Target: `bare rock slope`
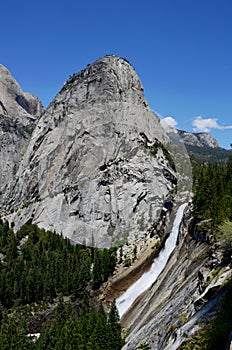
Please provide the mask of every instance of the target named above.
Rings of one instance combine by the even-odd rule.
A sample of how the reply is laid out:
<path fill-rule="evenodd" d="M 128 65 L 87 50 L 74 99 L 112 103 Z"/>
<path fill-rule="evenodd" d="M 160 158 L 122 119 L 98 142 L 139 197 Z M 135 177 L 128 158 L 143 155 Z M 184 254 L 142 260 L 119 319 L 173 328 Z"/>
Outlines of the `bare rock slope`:
<path fill-rule="evenodd" d="M 186 145 L 193 146 L 201 147 L 214 148 L 220 148 L 220 146 L 218 142 L 213 136 L 208 133 L 204 132 L 198 133 L 191 133 L 186 131 L 180 130 L 178 130 L 179 135 L 183 140 Z"/>
<path fill-rule="evenodd" d="M 0 189 L 8 183 L 13 181 L 23 155 L 29 142 L 34 125 L 37 119 L 43 111 L 43 107 L 39 99 L 32 94 L 23 92 L 21 88 L 6 67 L 0 64 L 0 164 L 1 168 L 0 177 Z"/>
<path fill-rule="evenodd" d="M 212 317 L 215 313 L 226 291 L 223 287 L 231 278 L 232 274 L 231 263 L 225 264 L 225 258 L 226 252 L 223 244 L 215 243 L 210 244 L 201 240 L 197 240 L 195 234 L 190 235 L 192 223 L 191 210 L 189 206 L 185 213 L 184 218 L 179 233 L 177 244 L 164 269 L 150 288 L 138 297 L 128 311 L 122 318 L 122 324 L 128 331 L 128 335 L 123 350 L 131 350 L 136 348 L 141 340 L 145 341 L 149 345 L 152 350 L 175 350 L 180 349 L 181 344 L 191 339 L 201 328 L 206 323 L 212 321 Z M 164 254 L 161 250 L 160 255 Z"/>
<path fill-rule="evenodd" d="M 144 95 L 142 85 L 135 71 L 127 61 L 116 56 L 105 56 L 78 73 L 69 78 L 39 121 L 34 131 L 23 160 L 17 173 L 15 182 L 3 192 L 1 209 L 15 211 L 9 219 L 15 222 L 16 229 L 30 219 L 42 227 L 62 233 L 76 242 L 108 247 L 118 240 L 135 239 L 147 233 L 159 216 L 164 203 L 176 183 L 176 176 L 167 153 L 158 141 L 167 142 L 168 138 L 161 126 L 158 118 L 149 108 Z"/>

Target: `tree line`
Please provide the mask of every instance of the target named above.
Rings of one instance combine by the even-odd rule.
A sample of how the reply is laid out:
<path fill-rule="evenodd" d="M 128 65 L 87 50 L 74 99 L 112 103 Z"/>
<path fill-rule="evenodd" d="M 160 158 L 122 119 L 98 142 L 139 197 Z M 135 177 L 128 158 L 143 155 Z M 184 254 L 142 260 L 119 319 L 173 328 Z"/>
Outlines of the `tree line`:
<path fill-rule="evenodd" d="M 46 231 L 33 224 L 24 225 L 15 235 L 12 228 L 10 228 L 8 222 L 0 221 L 0 252 L 4 257 L 0 263 L 0 299 L 3 306 L 8 308 L 16 305 L 23 305 L 44 300 L 51 300 L 56 297 L 61 293 L 64 295 L 72 295 L 73 299 L 77 298 L 82 295 L 87 285 L 92 282 L 93 288 L 99 287 L 108 277 L 114 270 L 117 261 L 115 248 L 99 250 L 95 248 L 89 248 L 79 244 L 75 245 L 71 244 L 70 240 L 50 231 Z"/>
<path fill-rule="evenodd" d="M 109 312 L 107 315 L 101 303 L 98 308 L 90 302 L 88 298 L 85 298 L 80 315 L 76 316 L 73 307 L 68 303 L 64 303 L 61 298 L 56 308 L 55 316 L 50 325 L 42 328 L 40 335 L 35 342 L 27 333 L 25 325 L 25 320 L 21 320 L 20 324 L 16 324 L 8 319 L 1 323 L 0 332 L 0 350 L 60 350 L 110 350 L 120 350 L 122 346 L 121 329 L 118 312 L 114 301 L 112 304 Z"/>
<path fill-rule="evenodd" d="M 194 207 L 194 215 L 197 220 L 212 219 L 212 224 L 214 228 L 227 219 L 232 221 L 232 156 L 230 156 L 227 162 L 209 163 L 201 163 L 195 160 L 194 161 L 194 165 L 193 172 L 195 181 L 194 188 L 194 193 L 195 193 L 193 201 Z"/>
<path fill-rule="evenodd" d="M 50 231 L 46 231 L 33 224 L 26 224 L 15 234 L 7 221 L 0 220 L 0 323 L 0 349 L 36 349 L 81 349 L 85 350 L 98 349 L 122 349 L 121 328 L 118 313 L 115 303 L 112 304 L 108 315 L 102 305 L 98 305 L 89 296 L 92 292 L 94 296 L 103 282 L 107 280 L 114 270 L 117 261 L 115 248 L 102 250 L 77 244 L 73 245 L 70 240 Z M 55 315 L 42 323 L 38 340 L 34 342 L 28 336 L 30 326 L 26 315 L 22 311 L 20 316 L 14 317 L 18 310 L 30 307 L 33 311 L 33 305 L 52 304 L 60 295 L 69 297 L 71 301 L 69 304 L 63 303 L 63 296 L 55 309 Z"/>

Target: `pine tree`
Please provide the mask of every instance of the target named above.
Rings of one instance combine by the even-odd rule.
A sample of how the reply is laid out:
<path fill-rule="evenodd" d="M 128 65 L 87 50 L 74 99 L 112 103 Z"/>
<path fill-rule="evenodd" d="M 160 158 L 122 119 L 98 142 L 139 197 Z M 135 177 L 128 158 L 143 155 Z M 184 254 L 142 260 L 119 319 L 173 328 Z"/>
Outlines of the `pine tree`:
<path fill-rule="evenodd" d="M 117 309 L 115 300 L 114 300 L 111 306 L 111 308 L 108 317 L 109 340 L 109 349 L 114 350 L 119 350 L 123 347 L 122 346 L 121 330 L 120 319 L 119 314 Z"/>
<path fill-rule="evenodd" d="M 108 349 L 109 341 L 109 336 L 107 326 L 107 317 L 102 304 L 100 304 L 97 314 L 96 319 L 96 323 L 92 334 L 87 345 L 87 349 Z"/>
<path fill-rule="evenodd" d="M 100 255 L 98 251 L 99 250 L 95 250 L 93 266 L 92 276 L 93 280 L 93 286 L 96 290 L 101 284 L 103 279 L 102 276 L 102 265 Z"/>

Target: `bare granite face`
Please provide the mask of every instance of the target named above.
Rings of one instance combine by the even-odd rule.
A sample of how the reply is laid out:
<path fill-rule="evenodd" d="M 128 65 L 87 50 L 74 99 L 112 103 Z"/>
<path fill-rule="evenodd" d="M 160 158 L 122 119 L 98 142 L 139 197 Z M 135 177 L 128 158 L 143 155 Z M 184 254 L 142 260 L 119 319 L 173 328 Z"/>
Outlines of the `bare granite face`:
<path fill-rule="evenodd" d="M 32 94 L 23 92 L 21 88 L 6 67 L 0 64 L 0 164 L 1 168 L 0 177 L 0 189 L 9 183 L 13 181 L 23 155 L 30 140 L 31 134 L 37 119 L 43 111 L 43 107 L 39 99 Z"/>
<path fill-rule="evenodd" d="M 135 349 L 141 340 L 145 341 L 149 345 L 152 350 L 177 350 L 187 340 L 197 334 L 204 323 L 210 322 L 218 307 L 225 292 L 221 286 L 231 279 L 232 273 L 231 263 L 217 270 L 223 260 L 223 244 L 200 242 L 195 239 L 193 234 L 189 234 L 192 219 L 191 214 L 191 206 L 186 210 L 184 219 L 180 228 L 177 245 L 170 257 L 165 267 L 153 285 L 137 299 L 122 319 L 122 323 L 125 328 L 129 330 L 123 350 L 128 350 Z"/>
<path fill-rule="evenodd" d="M 204 132 L 198 133 L 191 133 L 186 131 L 180 130 L 178 130 L 179 135 L 183 140 L 186 145 L 201 147 L 214 148 L 220 148 L 220 146 L 218 142 L 213 136 L 208 133 Z"/>
<path fill-rule="evenodd" d="M 43 110 L 42 104 L 38 98 L 32 94 L 27 92 L 23 92 L 20 86 L 13 77 L 7 68 L 0 64 L 0 115 L 8 116 L 11 120 L 12 119 L 19 121 L 24 125 L 28 125 L 28 121 L 34 120 L 42 114 Z"/>
<path fill-rule="evenodd" d="M 89 65 L 85 70 L 70 77 L 38 122 L 16 176 L 16 181 L 3 192 L 1 209 L 16 211 L 8 218 L 14 221 L 16 229 L 30 219 L 42 227 L 60 232 L 74 241 L 107 248 L 119 240 L 134 239 L 147 233 L 152 225 L 159 217 L 163 204 L 176 184 L 176 175 L 164 150 L 158 142 L 166 143 L 169 139 L 161 126 L 158 118 L 149 108 L 143 93 L 142 85 L 135 71 L 127 61 L 116 56 L 106 56 Z"/>

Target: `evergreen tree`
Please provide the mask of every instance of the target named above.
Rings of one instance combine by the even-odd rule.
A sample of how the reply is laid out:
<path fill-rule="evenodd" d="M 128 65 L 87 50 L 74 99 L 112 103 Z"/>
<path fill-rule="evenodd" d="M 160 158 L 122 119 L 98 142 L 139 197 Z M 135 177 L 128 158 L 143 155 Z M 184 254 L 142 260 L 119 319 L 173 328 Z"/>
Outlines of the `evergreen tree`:
<path fill-rule="evenodd" d="M 25 333 L 25 330 L 19 326 L 16 326 L 13 322 L 9 321 L 7 321 L 2 324 L 0 331 L 0 349 L 3 350 L 28 350 L 33 349 L 32 347 L 32 343 Z"/>
<path fill-rule="evenodd" d="M 114 300 L 111 306 L 111 308 L 108 317 L 109 337 L 109 349 L 115 350 L 119 350 L 123 347 L 122 346 L 121 330 L 120 319 L 119 314 L 116 305 L 115 300 Z"/>
<path fill-rule="evenodd" d="M 99 253 L 98 250 L 95 250 L 93 266 L 92 277 L 93 275 L 93 285 L 96 290 L 101 284 L 103 279 L 102 276 L 102 267 L 101 258 Z"/>
<path fill-rule="evenodd" d="M 109 343 L 109 337 L 107 323 L 107 316 L 102 305 L 103 304 L 100 304 L 99 309 L 97 313 L 96 323 L 87 345 L 87 349 L 108 349 Z"/>
<path fill-rule="evenodd" d="M 28 224 L 23 226 L 15 235 L 8 223 L 0 220 L 0 252 L 4 257 L 0 264 L 0 299 L 2 303 L 3 315 L 9 314 L 14 315 L 15 308 L 28 304 L 25 308 L 30 308 L 30 303 L 45 301 L 52 302 L 57 295 L 71 295 L 75 298 L 79 298 L 79 303 L 80 310 L 74 315 L 71 307 L 63 302 L 63 297 L 59 298 L 58 306 L 55 311 L 55 316 L 42 326 L 40 338 L 34 343 L 27 335 L 28 331 L 28 320 L 22 327 L 18 323 L 18 316 L 9 323 L 8 316 L 0 317 L 1 324 L 0 331 L 0 349 L 21 349 L 50 350 L 65 349 L 69 350 L 76 349 L 111 349 L 110 341 L 113 340 L 109 336 L 111 331 L 117 346 L 116 334 L 121 338 L 121 334 L 113 331 L 118 329 L 116 325 L 118 319 L 112 310 L 108 318 L 101 304 L 98 308 L 84 296 L 92 278 L 96 288 L 112 273 L 116 262 L 116 250 L 102 250 L 92 249 L 93 256 L 90 249 L 80 245 L 73 246 L 69 240 L 52 232 L 41 230 L 35 225 Z M 19 316 L 22 320 L 26 320 L 26 316 Z M 26 237 L 25 243 L 19 241 Z M 4 309 L 10 309 L 8 313 Z"/>
<path fill-rule="evenodd" d="M 193 200 L 194 208 L 194 215 L 197 220 L 212 219 L 212 225 L 214 229 L 224 220 L 228 218 L 228 219 L 232 220 L 232 201 L 231 197 L 232 189 L 232 158 L 230 157 L 227 163 L 203 164 L 195 163 L 195 169 L 193 172 L 195 177 L 194 188 L 195 195 Z"/>

